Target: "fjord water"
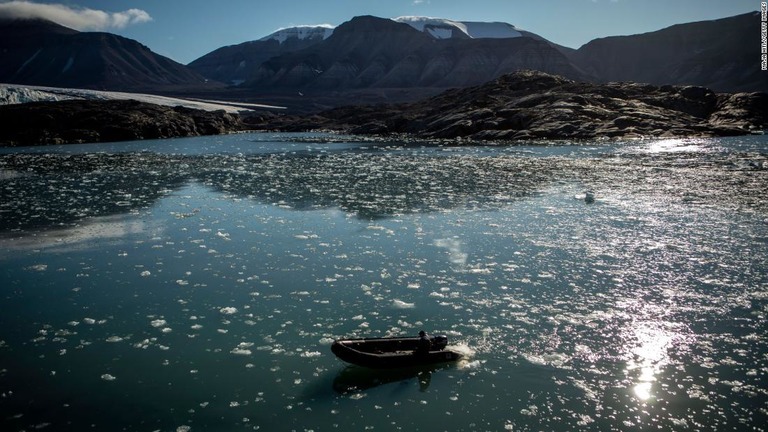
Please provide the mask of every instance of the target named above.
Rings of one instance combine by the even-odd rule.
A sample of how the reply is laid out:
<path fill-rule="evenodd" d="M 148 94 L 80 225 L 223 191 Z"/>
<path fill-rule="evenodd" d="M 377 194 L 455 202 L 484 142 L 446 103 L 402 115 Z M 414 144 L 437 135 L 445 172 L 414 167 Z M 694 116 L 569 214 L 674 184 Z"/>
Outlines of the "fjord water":
<path fill-rule="evenodd" d="M 231 136 L 99 145 L 36 148 L 0 154 L 0 429 L 5 430 L 451 430 L 763 430 L 768 422 L 768 141 L 764 136 L 722 139 L 664 140 L 488 147 L 462 147 L 374 142 L 324 135 L 244 134 Z M 466 357 L 461 363 L 420 370 L 377 372 L 343 365 L 329 350 L 333 338 L 415 334 L 419 329 L 445 334 Z M 594 191 L 595 203 L 584 202 L 586 190 Z"/>

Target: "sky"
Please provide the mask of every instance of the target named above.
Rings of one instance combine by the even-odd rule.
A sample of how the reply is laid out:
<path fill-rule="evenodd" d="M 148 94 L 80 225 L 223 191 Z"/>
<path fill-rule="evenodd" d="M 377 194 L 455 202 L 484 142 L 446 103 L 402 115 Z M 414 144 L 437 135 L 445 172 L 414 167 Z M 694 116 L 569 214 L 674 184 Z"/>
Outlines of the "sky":
<path fill-rule="evenodd" d="M 186 64 L 220 47 L 259 39 L 281 28 L 299 25 L 324 24 L 339 25 L 355 16 L 370 15 L 386 18 L 405 16 L 426 16 L 465 21 L 502 21 L 544 37 L 552 42 L 575 49 L 595 38 L 643 33 L 658 30 L 675 24 L 722 18 L 760 9 L 760 0 L 82 0 L 36 1 L 0 0 L 0 16 L 27 16 L 44 17 L 80 31 L 106 31 L 137 40 L 157 53 Z"/>

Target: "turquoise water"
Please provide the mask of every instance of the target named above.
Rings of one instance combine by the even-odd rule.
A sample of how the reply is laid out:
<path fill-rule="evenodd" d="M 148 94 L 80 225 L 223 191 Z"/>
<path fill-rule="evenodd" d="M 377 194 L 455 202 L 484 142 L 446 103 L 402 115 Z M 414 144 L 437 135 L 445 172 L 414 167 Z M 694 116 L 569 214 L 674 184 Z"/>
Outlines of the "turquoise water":
<path fill-rule="evenodd" d="M 229 136 L 117 144 L 38 148 L 0 154 L 0 425 L 1 430 L 440 430 L 765 430 L 768 419 L 768 141 L 763 137 L 463 148 L 375 142 L 326 135 L 246 134 Z M 329 352 L 333 338 L 414 334 L 420 329 L 447 335 L 466 360 L 426 370 L 377 372 L 344 365 Z M 595 191 L 595 203 L 584 202 L 586 190 Z"/>

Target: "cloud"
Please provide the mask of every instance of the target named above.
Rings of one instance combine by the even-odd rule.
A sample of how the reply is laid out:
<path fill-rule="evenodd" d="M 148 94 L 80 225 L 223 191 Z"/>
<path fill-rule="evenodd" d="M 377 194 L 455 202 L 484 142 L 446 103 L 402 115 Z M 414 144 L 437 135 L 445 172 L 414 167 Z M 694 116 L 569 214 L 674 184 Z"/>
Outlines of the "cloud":
<path fill-rule="evenodd" d="M 73 7 L 60 4 L 42 4 L 25 1 L 14 0 L 9 2 L 0 3 L 0 18 L 11 18 L 15 19 L 22 18 L 28 19 L 33 18 L 39 18 L 46 19 L 71 28 L 82 31 L 93 30 L 121 29 L 131 25 L 144 23 L 152 20 L 151 16 L 144 10 L 136 9 L 130 9 L 120 12 L 108 12 L 85 8 Z"/>

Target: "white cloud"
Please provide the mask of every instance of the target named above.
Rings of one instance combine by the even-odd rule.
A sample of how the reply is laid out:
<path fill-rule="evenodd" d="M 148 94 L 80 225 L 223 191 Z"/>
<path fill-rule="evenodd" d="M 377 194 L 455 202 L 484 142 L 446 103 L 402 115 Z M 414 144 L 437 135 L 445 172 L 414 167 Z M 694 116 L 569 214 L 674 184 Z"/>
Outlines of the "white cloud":
<path fill-rule="evenodd" d="M 151 16 L 144 10 L 136 9 L 130 9 L 120 12 L 108 12 L 92 9 L 75 7 L 59 4 L 42 4 L 25 1 L 14 0 L 9 2 L 0 3 L 0 18 L 39 18 L 46 19 L 71 28 L 82 31 L 93 30 L 121 29 L 130 25 L 148 22 L 152 20 Z"/>

